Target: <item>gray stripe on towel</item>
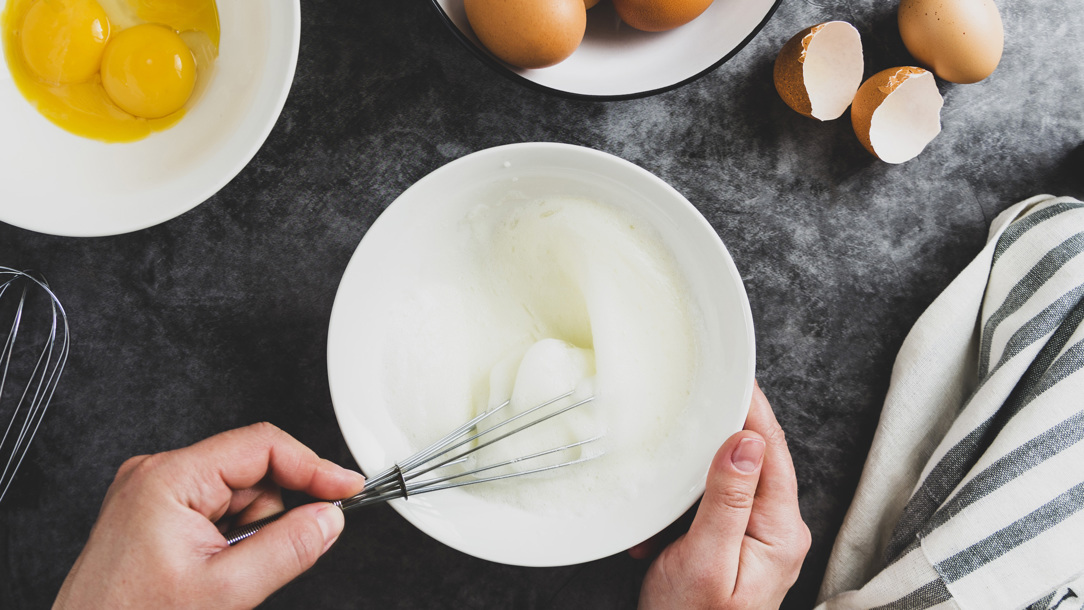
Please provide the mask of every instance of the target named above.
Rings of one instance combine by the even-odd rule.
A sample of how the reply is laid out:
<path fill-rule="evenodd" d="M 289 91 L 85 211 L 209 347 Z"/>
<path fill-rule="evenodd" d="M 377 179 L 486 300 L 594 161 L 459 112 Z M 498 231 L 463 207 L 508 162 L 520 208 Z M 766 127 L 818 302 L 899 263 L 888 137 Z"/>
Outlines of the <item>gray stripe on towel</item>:
<path fill-rule="evenodd" d="M 1084 301 L 1078 303 L 1036 356 L 1034 360 L 1014 389 L 1006 403 L 1020 400 L 1021 396 L 1041 394 L 1040 387 L 1044 389 L 1052 385 L 1048 380 L 1048 371 L 1065 356 L 1059 357 L 1068 342 L 1076 332 L 1084 319 Z M 1056 377 L 1059 382 L 1062 377 Z M 1065 367 L 1064 361 L 1060 366 Z"/>
<path fill-rule="evenodd" d="M 1026 610 L 1049 610 L 1050 605 L 1054 598 L 1056 592 L 1052 592 L 1026 607 Z"/>
<path fill-rule="evenodd" d="M 883 566 L 882 571 L 887 569 L 891 566 L 907 557 L 912 552 L 919 548 L 921 543 L 920 539 L 916 536 L 911 541 L 906 548 L 901 551 L 898 556 L 894 558 Z"/>
<path fill-rule="evenodd" d="M 1084 340 L 1081 340 L 1065 351 L 1043 374 L 1034 388 L 1030 391 L 1025 403 L 1026 404 L 1052 387 L 1062 380 L 1076 372 L 1084 367 Z"/>
<path fill-rule="evenodd" d="M 1027 347 L 1063 324 L 1071 324 L 1075 326 L 1071 321 L 1074 315 L 1082 311 L 1079 305 L 1084 293 L 1084 283 L 1063 295 L 1018 329 L 1007 342 L 998 361 L 986 378 L 992 377 L 998 369 Z"/>
<path fill-rule="evenodd" d="M 995 263 L 1007 249 L 1029 230 L 1044 221 L 1054 217 L 1064 212 L 1075 209 L 1084 208 L 1084 203 L 1078 202 L 1062 202 L 1032 213 L 1012 223 L 1002 234 L 995 249 L 992 260 Z"/>
<path fill-rule="evenodd" d="M 1022 307 L 1058 270 L 1084 250 L 1084 231 L 1070 237 L 1047 252 L 1016 284 L 1010 291 L 1000 306 L 987 319 L 983 325 L 979 358 L 979 377 L 984 378 L 988 375 L 991 348 L 994 335 L 1000 323 Z"/>
<path fill-rule="evenodd" d="M 1008 421 L 1048 387 L 1074 371 L 1069 360 L 1062 365 L 1070 364 L 1070 370 L 1056 372 L 1048 380 L 1048 373 L 1062 350 L 1084 319 L 1084 301 L 1080 301 L 1061 323 L 1036 357 L 1001 408 L 969 433 L 947 452 L 928 474 L 906 505 L 885 550 L 884 563 L 888 566 L 913 542 L 918 534 L 971 468 Z M 1047 330 L 1035 329 L 1044 336 Z"/>
<path fill-rule="evenodd" d="M 1026 516 L 998 531 L 979 542 L 934 566 L 943 579 L 949 583 L 958 581 L 990 562 L 1052 528 L 1084 507 L 1084 481 L 1076 485 Z"/>
<path fill-rule="evenodd" d="M 975 502 L 988 495 L 1032 468 L 1084 439 L 1084 411 L 1080 411 L 1055 426 L 1026 442 L 993 463 L 970 481 L 947 503 L 934 514 L 919 534 L 919 537 L 925 537 Z"/>

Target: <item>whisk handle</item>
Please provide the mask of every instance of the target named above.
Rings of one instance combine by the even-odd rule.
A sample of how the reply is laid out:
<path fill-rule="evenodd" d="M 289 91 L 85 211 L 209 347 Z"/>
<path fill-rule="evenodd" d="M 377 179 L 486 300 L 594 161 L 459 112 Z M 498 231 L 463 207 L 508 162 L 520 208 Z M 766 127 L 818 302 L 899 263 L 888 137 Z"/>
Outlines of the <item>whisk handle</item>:
<path fill-rule="evenodd" d="M 227 532 L 225 535 L 228 545 L 232 546 L 245 539 L 253 535 L 264 527 L 276 521 L 287 513 L 282 511 L 263 518 Z M 339 500 L 332 503 L 342 508 Z"/>
<path fill-rule="evenodd" d="M 230 531 L 225 534 L 227 542 L 231 546 L 251 536 L 267 525 L 281 518 L 286 513 L 283 511 L 255 521 Z"/>

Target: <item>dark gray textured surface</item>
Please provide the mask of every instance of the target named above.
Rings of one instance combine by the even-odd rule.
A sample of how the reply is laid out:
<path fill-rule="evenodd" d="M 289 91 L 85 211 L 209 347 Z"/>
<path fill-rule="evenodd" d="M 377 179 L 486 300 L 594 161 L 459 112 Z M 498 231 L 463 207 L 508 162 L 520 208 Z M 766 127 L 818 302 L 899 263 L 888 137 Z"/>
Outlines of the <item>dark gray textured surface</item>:
<path fill-rule="evenodd" d="M 999 2 L 1007 30 L 1003 63 L 988 81 L 963 87 L 942 83 L 944 131 L 919 158 L 898 167 L 877 162 L 856 143 L 847 117 L 824 125 L 792 113 L 776 96 L 771 80 L 771 62 L 786 38 L 807 25 L 836 18 L 852 21 L 864 37 L 867 73 L 910 62 L 895 29 L 895 4 L 868 0 L 787 0 L 762 33 L 730 62 L 688 87 L 644 100 L 608 103 L 569 101 L 520 88 L 497 76 L 461 47 L 426 2 L 305 1 L 301 52 L 294 89 L 268 142 L 238 178 L 205 204 L 169 223 L 125 236 L 82 240 L 43 236 L 0 224 L 0 264 L 45 271 L 70 312 L 74 350 L 60 392 L 0 515 L 0 608 L 47 607 L 84 541 L 114 471 L 127 456 L 183 446 L 219 431 L 262 420 L 274 422 L 333 461 L 355 467 L 338 431 L 327 390 L 325 355 L 327 323 L 338 281 L 354 248 L 378 214 L 410 184 L 451 159 L 494 145 L 537 140 L 574 143 L 617 154 L 661 176 L 689 198 L 718 230 L 745 278 L 757 328 L 759 378 L 789 436 L 800 480 L 802 511 L 814 535 L 813 549 L 786 607 L 810 607 L 872 436 L 896 349 L 915 318 L 982 246 L 988 222 L 1005 206 L 1039 192 L 1084 196 L 1084 38 L 1084 13 L 1076 0 Z M 316 567 L 269 600 L 267 607 L 372 608 L 632 608 L 645 564 L 620 556 L 566 569 L 524 569 L 491 564 L 442 547 L 384 507 L 350 517 L 341 541 Z"/>

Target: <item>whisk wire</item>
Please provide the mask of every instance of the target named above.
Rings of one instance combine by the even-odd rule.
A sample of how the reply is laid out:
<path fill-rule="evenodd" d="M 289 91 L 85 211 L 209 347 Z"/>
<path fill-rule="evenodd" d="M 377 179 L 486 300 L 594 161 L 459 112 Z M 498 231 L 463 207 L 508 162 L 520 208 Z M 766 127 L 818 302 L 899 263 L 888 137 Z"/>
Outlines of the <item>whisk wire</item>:
<path fill-rule="evenodd" d="M 345 510 L 375 504 L 398 498 L 404 498 L 414 495 L 484 483 L 548 471 L 592 460 L 598 456 L 592 455 L 561 463 L 485 477 L 454 481 L 459 479 L 519 462 L 559 452 L 599 440 L 601 436 L 556 448 L 482 467 L 466 472 L 423 481 L 403 488 L 396 488 L 383 493 L 366 496 L 362 494 L 333 503 Z"/>
<path fill-rule="evenodd" d="M 507 405 L 507 401 L 493 409 L 479 415 L 460 426 L 431 445 L 403 461 L 401 466 L 397 464 L 383 471 L 366 482 L 367 487 L 377 487 L 394 481 L 397 475 L 397 468 L 403 467 L 410 468 L 424 463 L 436 457 L 437 452 L 474 428 L 479 423 Z"/>
<path fill-rule="evenodd" d="M 454 461 L 465 458 L 469 455 L 502 440 L 519 432 L 591 401 L 593 396 L 584 400 L 563 408 L 550 414 L 513 429 L 496 437 L 479 444 L 472 448 L 449 459 L 416 471 L 412 471 L 408 479 L 412 479 L 449 465 Z M 542 404 L 480 432 L 457 444 L 453 449 L 460 447 L 480 438 L 524 416 L 532 413 L 570 395 L 572 392 Z M 550 450 L 544 453 L 551 453 L 583 445 L 586 441 Z M 528 459 L 539 455 L 519 458 L 510 462 L 511 463 Z"/>
<path fill-rule="evenodd" d="M 424 475 L 451 466 L 465 463 L 471 454 L 533 426 L 591 402 L 594 396 L 579 400 L 517 426 L 495 437 L 458 452 L 456 450 L 573 395 L 575 391 L 569 391 L 478 432 L 478 424 L 510 405 L 507 401 L 473 418 L 429 446 L 369 479 L 364 490 L 356 495 L 332 502 L 343 511 L 415 495 L 544 472 L 585 462 L 601 456 L 602 451 L 563 462 L 479 477 L 479 474 L 587 445 L 603 438 L 598 436 L 494 463 L 419 480 Z M 248 524 L 226 534 L 227 543 L 232 545 L 245 539 L 279 518 L 283 513 L 279 513 Z"/>
<path fill-rule="evenodd" d="M 415 478 L 433 470 L 449 465 L 453 461 L 463 459 L 468 455 L 492 442 L 481 444 L 472 449 L 449 459 L 420 470 L 414 470 L 419 466 L 436 459 L 476 440 L 480 437 L 515 421 L 521 418 L 571 395 L 570 391 L 501 422 L 488 429 L 473 435 L 454 444 L 455 438 L 468 434 L 477 427 L 478 423 L 506 407 L 510 404 L 510 400 L 484 413 L 482 417 L 477 418 L 477 423 L 451 439 L 445 438 L 426 449 L 415 458 L 408 458 L 406 468 L 412 472 L 410 478 Z M 421 454 L 432 455 L 423 458 Z M 533 423 L 538 423 L 543 420 L 539 420 Z"/>
<path fill-rule="evenodd" d="M 574 391 L 570 391 L 544 402 L 457 442 L 456 438 L 469 434 L 484 419 L 509 405 L 509 400 L 471 420 L 475 424 L 469 427 L 461 426 L 456 431 L 399 464 L 394 466 L 377 476 L 377 480 L 368 482 L 366 489 L 359 494 L 362 498 L 378 494 L 386 490 L 388 486 L 397 484 L 397 478 L 403 478 L 401 485 L 405 486 L 408 481 L 465 459 L 469 455 L 521 431 L 570 410 L 592 401 L 593 397 L 587 398 L 523 425 L 447 459 L 425 467 L 421 466 L 502 428 L 572 395 Z M 550 453 L 577 446 L 584 443 L 577 443 L 571 446 L 554 449 Z M 393 490 L 392 497 L 400 497 L 397 492 Z M 466 476 L 465 472 L 457 476 Z"/>
<path fill-rule="evenodd" d="M 379 493 L 362 493 L 342 501 L 341 508 L 346 509 L 354 506 L 353 500 L 371 503 L 428 492 L 459 487 L 541 472 L 589 460 L 597 456 L 589 456 L 562 463 L 482 478 L 472 478 L 452 484 L 442 485 L 447 482 L 468 477 L 473 477 L 481 473 L 504 467 L 582 446 L 601 439 L 601 435 L 585 440 L 483 466 L 467 471 L 424 480 L 417 483 L 405 485 L 406 494 L 397 488 Z"/>
<path fill-rule="evenodd" d="M 537 418 L 444 460 L 422 467 L 426 464 L 557 402 L 572 395 L 572 390 L 520 413 L 479 432 L 471 433 L 483 418 L 476 418 L 475 425 L 469 428 L 461 427 L 449 435 L 398 465 L 392 467 L 368 483 L 365 490 L 355 496 L 343 500 L 340 507 L 344 509 L 429 491 L 433 491 L 544 471 L 551 467 L 544 467 L 481 479 L 469 479 L 453 484 L 430 488 L 439 484 L 456 479 L 465 479 L 475 474 L 581 446 L 599 439 L 598 437 L 516 458 L 497 464 L 477 468 L 468 472 L 455 473 L 411 485 L 409 481 L 463 460 L 468 456 L 508 437 L 592 401 L 594 397 L 589 397 Z M 491 414 L 509 405 L 507 401 L 486 413 Z M 554 466 L 572 465 L 578 460 Z M 468 436 L 457 442 L 458 436 Z"/>
<path fill-rule="evenodd" d="M 0 477 L 0 502 L 4 498 L 38 431 L 55 393 L 66 364 L 70 349 L 69 329 L 65 310 L 48 283 L 27 273 L 6 267 L 0 267 L 0 278 L 6 278 L 0 286 L 0 300 L 18 283 L 22 283 L 22 290 L 14 310 L 12 322 L 0 351 L 0 403 L 9 382 L 13 381 L 11 364 L 16 351 L 16 342 L 24 321 L 27 299 L 32 289 L 40 288 L 50 300 L 50 323 L 40 352 L 21 392 L 17 386 L 14 394 L 18 397 L 3 436 L 0 440 L 0 456 L 7 455 Z"/>

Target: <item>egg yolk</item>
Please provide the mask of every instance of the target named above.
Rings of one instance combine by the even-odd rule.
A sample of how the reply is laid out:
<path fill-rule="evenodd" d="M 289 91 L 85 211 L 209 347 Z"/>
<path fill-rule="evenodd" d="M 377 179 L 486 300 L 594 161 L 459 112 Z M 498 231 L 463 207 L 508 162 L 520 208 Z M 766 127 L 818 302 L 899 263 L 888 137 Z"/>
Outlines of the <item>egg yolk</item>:
<path fill-rule="evenodd" d="M 115 104 L 132 115 L 150 119 L 164 117 L 182 109 L 195 87 L 196 65 L 192 53 L 177 33 L 164 26 L 143 24 L 123 30 L 110 40 L 101 59 L 101 81 L 106 93 Z"/>
<path fill-rule="evenodd" d="M 98 72 L 104 50 L 110 35 L 110 23 L 104 9 L 94 0 L 40 0 L 28 10 L 22 23 L 21 44 L 26 64 L 35 75 L 44 82 L 55 84 L 77 83 L 89 80 Z"/>

